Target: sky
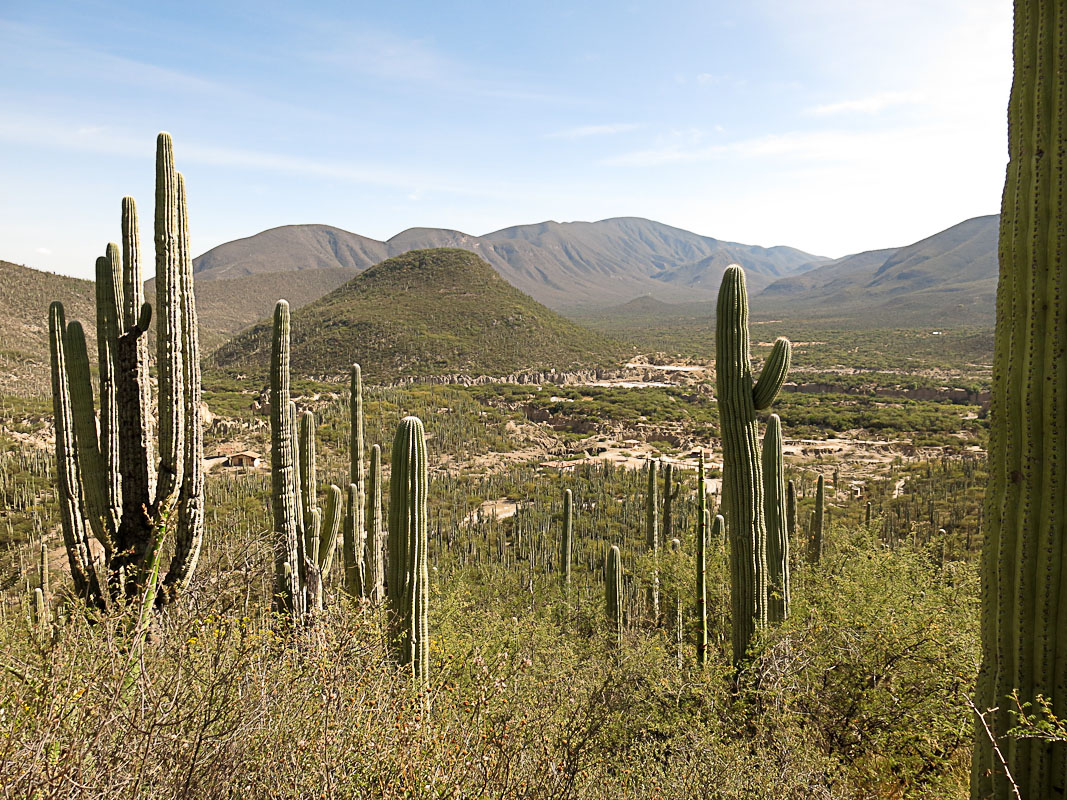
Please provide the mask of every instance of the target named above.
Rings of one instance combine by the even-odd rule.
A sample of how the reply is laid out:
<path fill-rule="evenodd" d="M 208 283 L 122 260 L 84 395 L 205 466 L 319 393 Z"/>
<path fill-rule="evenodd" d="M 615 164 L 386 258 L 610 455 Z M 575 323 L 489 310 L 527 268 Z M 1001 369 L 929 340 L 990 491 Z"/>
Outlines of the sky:
<path fill-rule="evenodd" d="M 764 246 L 787 245 L 827 257 L 912 243 L 968 218 L 998 212 L 1006 162 L 1006 108 L 1011 76 L 1011 0 L 678 0 L 351 2 L 297 4 L 276 2 L 67 2 L 0 0 L 0 259 L 86 278 L 108 241 L 118 238 L 122 195 L 139 199 L 143 234 L 151 234 L 154 135 L 164 129 L 174 136 L 176 164 L 186 177 L 193 253 L 279 225 L 320 222 L 382 240 L 410 227 L 443 227 L 479 235 L 517 224 L 641 216 L 715 238 Z"/>

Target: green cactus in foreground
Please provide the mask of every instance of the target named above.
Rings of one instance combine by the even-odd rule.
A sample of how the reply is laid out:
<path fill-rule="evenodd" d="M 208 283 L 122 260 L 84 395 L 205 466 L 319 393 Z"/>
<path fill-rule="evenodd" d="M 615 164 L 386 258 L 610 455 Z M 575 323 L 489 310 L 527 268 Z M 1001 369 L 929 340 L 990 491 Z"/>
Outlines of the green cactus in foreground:
<path fill-rule="evenodd" d="M 605 596 L 607 617 L 613 628 L 616 646 L 621 648 L 623 633 L 622 578 L 622 570 L 620 549 L 613 544 L 607 551 L 605 559 Z"/>
<path fill-rule="evenodd" d="M 782 437 L 780 417 L 772 413 L 768 420 L 761 451 L 762 476 L 764 488 L 764 511 L 767 528 L 766 560 L 768 571 L 768 622 L 782 622 L 788 616 L 791 596 L 788 535 Z"/>
<path fill-rule="evenodd" d="M 821 559 L 823 551 L 823 540 L 825 509 L 825 479 L 821 473 L 817 480 L 815 500 L 815 506 L 813 512 L 809 538 L 808 557 L 809 564 L 818 564 Z"/>
<path fill-rule="evenodd" d="M 653 560 L 651 583 L 648 594 L 653 623 L 658 623 L 660 615 L 660 587 L 658 567 L 659 549 L 658 508 L 658 461 L 649 458 L 647 470 L 648 474 L 647 484 L 648 488 L 648 494 L 646 500 L 646 547 Z"/>
<path fill-rule="evenodd" d="M 196 567 L 203 537 L 204 488 L 199 351 L 184 180 L 174 169 L 172 138 L 163 132 L 157 137 L 155 211 L 158 402 L 158 466 L 149 437 L 150 389 L 146 335 L 153 308 L 144 301 L 136 207 L 131 197 L 122 199 L 122 251 L 113 243 L 96 263 L 96 286 L 100 415 L 98 428 L 84 334 L 79 322 L 67 324 L 61 303 L 53 303 L 48 314 L 56 439 L 57 486 L 63 535 L 76 593 L 103 607 L 116 597 L 141 598 L 145 589 L 156 606 L 173 601 L 187 584 Z M 169 535 L 174 545 L 169 567 L 157 583 L 151 567 L 163 538 Z M 91 546 L 90 535 L 101 543 L 100 553 Z"/>
<path fill-rule="evenodd" d="M 800 551 L 798 540 L 797 515 L 797 494 L 794 480 L 788 480 L 786 487 L 786 517 L 787 533 L 790 543 L 790 563 L 791 569 L 795 563 Z"/>
<path fill-rule="evenodd" d="M 564 493 L 563 516 L 563 525 L 560 549 L 560 576 L 561 584 L 565 590 L 569 589 L 571 582 L 571 570 L 573 554 L 573 495 L 572 490 L 568 489 Z"/>
<path fill-rule="evenodd" d="M 1008 108 L 1009 159 L 1002 201 L 989 451 L 990 481 L 986 496 L 985 533 L 981 564 L 982 666 L 977 680 L 976 703 L 979 710 L 1000 709 L 985 715 L 1022 798 L 1063 797 L 1067 792 L 1067 743 L 1006 736 L 1014 722 L 1009 696 L 1014 690 L 1024 704 L 1044 695 L 1058 719 L 1067 718 L 1067 639 L 1064 610 L 1067 606 L 1067 578 L 1062 567 L 1067 539 L 1067 520 L 1063 500 L 1067 493 L 1067 391 L 1065 385 L 1067 338 L 1067 210 L 1064 199 L 1067 164 L 1067 115 L 1064 111 L 1063 83 L 1067 68 L 1067 33 L 1063 3 L 1015 0 L 1014 77 Z M 971 798 L 1006 798 L 1016 796 L 980 722 L 976 721 Z"/>
<path fill-rule="evenodd" d="M 389 505 L 387 590 L 393 640 L 397 649 L 399 663 L 411 669 L 416 688 L 426 687 L 429 679 L 428 582 L 427 556 L 428 532 L 427 496 L 428 492 L 428 463 L 423 425 L 420 419 L 410 416 L 401 421 L 393 441 Z"/>
<path fill-rule="evenodd" d="M 779 392 L 787 374 L 791 356 L 791 346 L 786 338 L 777 339 L 758 379 L 753 381 L 749 353 L 748 302 L 743 269 L 732 264 L 725 270 L 717 301 L 716 364 L 718 406 L 723 447 L 723 507 L 728 529 L 731 582 L 732 642 L 733 661 L 737 665 L 743 660 L 755 632 L 767 623 L 768 573 L 766 558 L 766 527 L 756 412 L 767 409 Z"/>
<path fill-rule="evenodd" d="M 679 583 L 676 588 L 674 601 L 675 609 L 675 642 L 677 666 L 680 670 L 683 664 L 684 646 L 684 616 L 681 584 Z M 670 543 L 671 550 L 676 562 L 681 557 L 681 541 L 677 538 L 673 538 Z"/>

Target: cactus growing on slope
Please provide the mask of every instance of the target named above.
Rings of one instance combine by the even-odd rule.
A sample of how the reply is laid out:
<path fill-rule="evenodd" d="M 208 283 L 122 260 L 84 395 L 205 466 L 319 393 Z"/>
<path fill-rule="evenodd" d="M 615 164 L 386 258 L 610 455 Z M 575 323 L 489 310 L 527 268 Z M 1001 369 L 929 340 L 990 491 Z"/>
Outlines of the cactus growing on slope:
<path fill-rule="evenodd" d="M 159 459 L 156 465 L 149 436 L 150 398 L 146 334 L 153 310 L 144 300 L 135 203 L 129 197 L 122 200 L 122 255 L 114 243 L 97 262 L 96 302 L 100 385 L 100 420 L 97 424 L 84 332 L 79 322 L 66 323 L 62 305 L 54 302 L 48 314 L 56 437 L 57 485 L 64 538 L 76 593 L 101 606 L 118 596 L 135 597 L 148 590 L 145 599 L 158 605 L 172 601 L 187 584 L 197 566 L 203 535 L 203 454 L 199 352 L 184 181 L 175 170 L 171 137 L 164 132 L 157 137 L 155 212 Z M 173 536 L 173 551 L 169 567 L 158 583 L 150 573 L 166 536 Z M 90 543 L 90 534 L 102 544 L 98 554 Z"/>
<path fill-rule="evenodd" d="M 606 611 L 609 622 L 612 623 L 616 647 L 621 647 L 623 626 L 622 591 L 622 577 L 621 554 L 618 546 L 612 545 L 607 551 L 605 559 L 605 589 Z"/>
<path fill-rule="evenodd" d="M 756 412 L 768 408 L 780 390 L 787 374 L 791 356 L 791 348 L 788 339 L 777 339 L 758 379 L 753 380 L 749 354 L 748 301 L 743 270 L 736 264 L 725 269 L 718 297 L 716 343 L 717 397 L 723 446 L 723 506 L 727 527 L 731 576 L 732 652 L 735 665 L 743 660 L 753 636 L 767 621 L 766 527 Z"/>
<path fill-rule="evenodd" d="M 563 518 L 563 527 L 560 546 L 560 576 L 561 584 L 565 591 L 569 589 L 571 582 L 571 566 L 573 550 L 573 495 L 572 490 L 568 489 L 564 493 Z"/>
<path fill-rule="evenodd" d="M 809 538 L 808 557 L 809 564 L 816 564 L 820 561 L 823 550 L 823 542 L 825 507 L 825 478 L 821 473 L 817 480 L 815 500 L 815 506 L 813 511 Z"/>
<path fill-rule="evenodd" d="M 1067 718 L 1067 635 L 1064 611 L 1067 606 L 1067 578 L 1062 567 L 1067 548 L 1067 516 L 1062 499 L 1067 495 L 1067 369 L 1067 208 L 1064 201 L 1067 164 L 1067 115 L 1064 111 L 1064 75 L 1067 70 L 1067 32 L 1063 3 L 1015 0 L 1014 77 L 1008 108 L 1009 160 L 1002 200 L 989 452 L 990 483 L 986 497 L 986 526 L 981 565 L 982 665 L 976 687 L 976 705 L 980 710 L 998 708 L 986 717 L 1007 763 L 1001 765 L 981 722 L 976 723 L 971 798 L 1062 797 L 1067 791 L 1067 743 L 1005 736 L 1015 722 L 1009 712 L 1013 690 L 1024 704 L 1045 696 L 1055 717 Z M 1013 775 L 1017 790 L 1008 781 L 1005 771 Z"/>
<path fill-rule="evenodd" d="M 649 589 L 649 603 L 653 623 L 657 624 L 660 616 L 660 585 L 658 568 L 659 548 L 658 511 L 658 461 L 649 458 L 647 469 L 647 477 L 648 491 L 646 499 L 646 548 L 653 560 L 651 582 Z"/>
<path fill-rule="evenodd" d="M 416 688 L 424 687 L 429 679 L 428 590 L 427 548 L 428 534 L 427 497 L 429 484 L 427 455 L 423 425 L 419 418 L 408 416 L 400 422 L 393 442 L 389 508 L 388 541 L 388 577 L 386 586 L 391 617 L 391 631 L 400 664 L 410 668 Z"/>

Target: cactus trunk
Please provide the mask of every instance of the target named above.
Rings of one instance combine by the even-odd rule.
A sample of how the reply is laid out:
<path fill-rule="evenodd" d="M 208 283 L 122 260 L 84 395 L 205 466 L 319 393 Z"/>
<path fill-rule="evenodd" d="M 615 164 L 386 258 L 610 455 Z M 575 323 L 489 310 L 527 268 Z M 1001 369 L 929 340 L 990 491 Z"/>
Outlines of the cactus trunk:
<path fill-rule="evenodd" d="M 980 710 L 1000 708 L 986 715 L 1022 798 L 1062 797 L 1067 791 L 1067 743 L 1005 736 L 1013 724 L 1011 691 L 1025 704 L 1043 694 L 1058 719 L 1067 717 L 1067 585 L 1063 568 L 1067 522 L 1063 499 L 1067 494 L 1067 320 L 1067 118 L 1064 83 L 1067 66 L 1067 28 L 1063 3 L 1016 0 L 1014 38 L 1015 73 L 1008 109 L 1009 159 L 1002 201 L 989 457 L 990 483 L 986 497 L 985 534 L 981 566 L 982 667 L 977 681 L 976 704 Z M 980 723 L 976 726 L 971 798 L 1009 798 L 1014 793 Z"/>
<path fill-rule="evenodd" d="M 761 450 L 762 475 L 764 487 L 764 509 L 767 528 L 767 538 L 766 555 L 768 571 L 768 621 L 780 622 L 788 616 L 790 600 L 789 540 L 788 536 L 781 423 L 777 414 L 770 414 Z"/>

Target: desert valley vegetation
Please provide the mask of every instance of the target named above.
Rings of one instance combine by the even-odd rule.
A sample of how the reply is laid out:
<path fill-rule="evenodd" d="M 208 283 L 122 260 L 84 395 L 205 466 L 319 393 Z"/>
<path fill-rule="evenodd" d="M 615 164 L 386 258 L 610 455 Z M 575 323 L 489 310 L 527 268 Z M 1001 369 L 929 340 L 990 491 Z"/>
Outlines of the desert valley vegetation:
<path fill-rule="evenodd" d="M 1053 3 L 1016 0 L 1015 79 L 1009 106 L 1009 163 L 1001 215 L 970 218 L 915 243 L 828 259 L 796 249 L 725 242 L 639 217 L 519 225 L 481 236 L 417 227 L 384 241 L 324 225 L 285 225 L 193 255 L 198 190 L 181 175 L 182 141 L 158 134 L 153 203 L 114 198 L 114 231 L 102 233 L 93 282 L 0 261 L 0 795 L 15 798 L 947 798 L 1039 800 L 1067 793 L 1067 618 L 1064 409 L 1067 404 L 1063 176 L 1067 122 L 1058 81 L 1067 64 L 1063 11 Z"/>

